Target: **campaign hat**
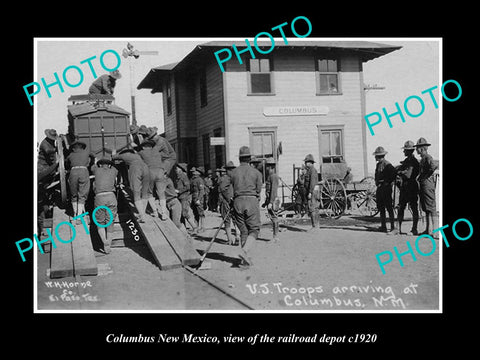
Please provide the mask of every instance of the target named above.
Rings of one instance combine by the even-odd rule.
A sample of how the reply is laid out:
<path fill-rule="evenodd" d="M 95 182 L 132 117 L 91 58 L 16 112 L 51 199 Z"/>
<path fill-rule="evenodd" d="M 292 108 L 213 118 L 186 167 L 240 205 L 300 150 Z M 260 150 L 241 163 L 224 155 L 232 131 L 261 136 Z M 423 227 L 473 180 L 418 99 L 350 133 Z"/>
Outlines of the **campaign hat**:
<path fill-rule="evenodd" d="M 315 163 L 315 162 L 314 158 L 312 154 L 307 154 L 304 160 L 304 162 L 310 162 Z"/>
<path fill-rule="evenodd" d="M 232 169 L 236 167 L 232 161 L 228 161 L 224 167 L 223 168 L 227 170 L 228 169 Z"/>
<path fill-rule="evenodd" d="M 407 140 L 404 145 L 401 149 L 408 150 L 413 150 L 415 149 L 415 145 L 413 141 L 409 140 Z"/>
<path fill-rule="evenodd" d="M 424 139 L 426 138 L 420 137 L 417 142 L 414 146 L 417 147 L 426 146 L 430 146 L 431 144 L 426 141 L 428 140 Z"/>
<path fill-rule="evenodd" d="M 376 156 L 379 155 L 377 156 L 386 155 L 388 153 L 382 146 L 378 146 L 372 154 Z"/>

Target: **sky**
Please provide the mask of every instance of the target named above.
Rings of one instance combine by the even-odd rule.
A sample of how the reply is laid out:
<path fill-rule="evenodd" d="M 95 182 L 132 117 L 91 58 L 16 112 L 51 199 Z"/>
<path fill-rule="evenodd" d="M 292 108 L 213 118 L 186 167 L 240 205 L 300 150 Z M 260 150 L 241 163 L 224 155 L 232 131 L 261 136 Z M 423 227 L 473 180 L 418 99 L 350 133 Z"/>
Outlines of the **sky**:
<path fill-rule="evenodd" d="M 129 38 L 101 39 L 97 38 L 85 39 L 55 39 L 39 38 L 35 40 L 36 48 L 36 57 L 33 81 L 40 82 L 43 77 L 47 84 L 54 82 L 55 71 L 61 79 L 64 69 L 73 64 L 83 70 L 84 79 L 78 87 L 72 88 L 65 85 L 63 94 L 58 86 L 52 86 L 50 99 L 44 89 L 34 97 L 36 117 L 37 137 L 34 142 L 39 142 L 45 137 L 44 130 L 48 128 L 54 128 L 61 134 L 67 133 L 67 112 L 68 98 L 72 95 L 87 94 L 90 85 L 94 78 L 87 63 L 81 64 L 83 60 L 96 56 L 91 62 L 98 76 L 107 72 L 100 64 L 100 56 L 106 50 L 115 50 L 121 57 L 120 71 L 123 77 L 117 81 L 115 91 L 116 104 L 131 113 L 132 78 L 133 78 L 137 123 L 158 127 L 159 132 L 163 132 L 163 115 L 161 93 L 151 94 L 149 89 L 136 90 L 137 85 L 153 67 L 180 61 L 200 43 L 215 40 L 244 40 L 237 38 L 211 38 L 193 39 L 181 38 L 161 39 Z M 377 112 L 383 114 L 383 107 L 389 114 L 396 111 L 395 105 L 397 101 L 407 120 L 403 124 L 399 116 L 392 117 L 393 128 L 389 128 L 385 119 L 374 129 L 375 135 L 371 136 L 367 128 L 367 149 L 369 157 L 368 169 L 371 173 L 375 167 L 374 156 L 370 156 L 377 146 L 383 146 L 388 152 L 387 157 L 394 165 L 404 158 L 401 148 L 406 140 L 417 141 L 419 137 L 425 137 L 432 145 L 428 150 L 436 160 L 440 158 L 440 145 L 441 84 L 441 40 L 435 39 L 362 38 L 357 40 L 373 41 L 403 47 L 401 49 L 364 63 L 364 82 L 368 85 L 375 85 L 386 88 L 382 90 L 367 90 L 366 95 L 366 114 Z M 415 94 L 424 100 L 425 110 L 421 116 L 412 118 L 405 114 L 404 100 Z M 142 55 L 137 59 L 130 57 L 126 59 L 120 55 L 128 42 L 132 43 L 138 51 L 158 51 L 158 55 Z M 420 94 L 435 85 L 439 87 L 433 93 L 440 107 L 436 109 L 428 94 Z M 106 67 L 114 67 L 117 61 L 111 53 L 107 53 L 103 59 Z M 75 71 L 70 70 L 66 73 L 71 84 L 78 83 L 80 79 Z M 412 100 L 407 104 L 411 113 L 417 113 L 421 110 L 416 101 Z M 332 39 L 313 38 L 309 40 L 348 40 L 340 38 Z M 28 101 L 25 96 L 26 106 Z"/>

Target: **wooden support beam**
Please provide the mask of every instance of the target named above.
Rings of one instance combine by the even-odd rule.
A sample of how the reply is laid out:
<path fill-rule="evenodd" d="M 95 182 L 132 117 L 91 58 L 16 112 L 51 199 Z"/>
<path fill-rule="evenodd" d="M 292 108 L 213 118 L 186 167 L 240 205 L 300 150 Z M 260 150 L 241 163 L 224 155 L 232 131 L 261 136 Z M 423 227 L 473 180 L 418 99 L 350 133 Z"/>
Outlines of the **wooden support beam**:
<path fill-rule="evenodd" d="M 72 243 L 63 243 L 59 241 L 55 241 L 55 247 L 52 242 L 50 256 L 50 279 L 74 276 L 74 270 L 72 250 Z M 52 236 L 55 236 L 54 232 L 58 225 L 59 224 L 64 221 L 69 222 L 70 220 L 69 216 L 66 214 L 64 210 L 54 207 L 53 211 L 52 230 Z M 63 239 L 70 239 L 72 236 L 72 232 L 69 226 L 60 226 L 58 229 L 58 234 Z"/>

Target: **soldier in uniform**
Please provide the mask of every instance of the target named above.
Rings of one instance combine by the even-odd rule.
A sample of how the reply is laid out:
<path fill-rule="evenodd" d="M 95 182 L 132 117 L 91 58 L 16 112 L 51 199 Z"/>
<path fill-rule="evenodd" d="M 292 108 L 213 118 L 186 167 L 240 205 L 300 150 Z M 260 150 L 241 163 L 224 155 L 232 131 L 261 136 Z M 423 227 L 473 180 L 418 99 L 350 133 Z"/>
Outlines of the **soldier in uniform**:
<path fill-rule="evenodd" d="M 233 188 L 231 184 L 231 178 L 232 172 L 235 167 L 232 161 L 228 161 L 224 168 L 227 173 L 223 174 L 219 180 L 218 187 L 219 196 L 220 210 L 221 215 L 224 220 L 224 226 L 227 237 L 228 242 L 229 246 L 234 244 L 234 240 L 233 236 L 231 232 L 231 219 L 230 210 L 231 201 L 233 198 Z"/>
<path fill-rule="evenodd" d="M 213 187 L 212 170 L 208 168 L 207 172 L 207 176 L 204 177 L 205 189 L 204 209 L 212 211 L 211 206 L 210 208 L 211 203 L 210 201 L 212 194 L 211 194 Z"/>
<path fill-rule="evenodd" d="M 173 182 L 171 178 L 167 176 L 166 181 L 166 187 L 165 192 L 167 209 L 169 210 L 169 215 L 172 222 L 176 225 L 178 229 L 184 231 L 187 230 L 183 226 L 181 222 L 182 210 L 182 206 L 178 198 L 178 191 L 175 187 Z"/>
<path fill-rule="evenodd" d="M 279 228 L 278 212 L 280 205 L 280 201 L 277 194 L 280 178 L 275 172 L 275 168 L 276 164 L 274 158 L 268 158 L 266 161 L 266 170 L 267 176 L 265 194 L 265 202 L 262 206 L 267 208 L 268 213 L 272 222 L 273 228 L 273 242 L 278 242 Z"/>
<path fill-rule="evenodd" d="M 158 156 L 161 163 L 162 174 L 158 173 L 157 192 L 159 198 L 160 212 L 162 214 L 166 214 L 168 211 L 166 205 L 165 191 L 166 181 L 166 176 L 170 176 L 171 172 L 173 168 L 176 163 L 176 152 L 167 140 L 162 136 L 157 134 L 156 128 L 148 128 L 146 136 L 148 140 L 154 143 L 153 147 L 152 152 Z"/>
<path fill-rule="evenodd" d="M 149 190 L 147 200 L 153 211 L 152 216 L 156 216 L 159 215 L 162 220 L 168 219 L 168 211 L 166 206 L 165 193 L 166 180 L 165 177 L 164 164 L 161 158 L 154 149 L 155 144 L 153 141 L 147 140 L 141 144 L 141 149 L 138 153 L 149 168 Z M 155 190 L 160 201 L 162 206 L 158 208 L 153 195 Z"/>
<path fill-rule="evenodd" d="M 438 166 L 434 162 L 432 156 L 428 152 L 428 148 L 431 144 L 428 143 L 425 138 L 421 137 L 417 142 L 415 146 L 417 152 L 421 158 L 419 166 L 419 173 L 418 177 L 420 201 L 422 209 L 426 214 L 426 226 L 425 230 L 422 234 L 430 234 L 430 226 L 431 224 L 435 230 L 437 228 L 435 219 L 436 213 L 436 203 L 435 184 L 434 173 Z"/>
<path fill-rule="evenodd" d="M 195 227 L 194 231 L 200 233 L 204 232 L 204 223 L 205 215 L 204 211 L 205 189 L 205 184 L 203 179 L 201 176 L 203 173 L 203 167 L 194 168 L 194 166 L 191 170 L 192 174 L 192 177 L 190 182 L 192 202 L 191 205 L 194 215 L 195 219 Z"/>
<path fill-rule="evenodd" d="M 178 193 L 178 198 L 182 206 L 181 221 L 186 227 L 186 222 L 190 222 L 190 204 L 191 200 L 190 191 L 190 181 L 187 175 L 187 163 L 180 163 L 176 165 L 176 170 L 175 187 Z"/>
<path fill-rule="evenodd" d="M 139 213 L 138 220 L 140 223 L 144 223 L 145 211 L 149 197 L 150 173 L 148 166 L 143 160 L 141 156 L 132 149 L 124 149 L 117 155 L 115 150 L 112 151 L 112 160 L 118 159 L 124 161 L 128 168 L 128 179 L 129 185 L 133 193 L 134 203 Z"/>
<path fill-rule="evenodd" d="M 72 151 L 67 157 L 65 161 L 66 163 L 66 168 L 70 169 L 68 181 L 71 196 L 71 200 L 74 213 L 75 216 L 85 213 L 85 205 L 90 189 L 90 181 L 88 168 L 90 165 L 93 155 L 86 151 L 86 143 L 79 141 L 77 141 L 71 144 L 70 148 Z M 78 222 L 82 220 L 77 220 Z"/>
<path fill-rule="evenodd" d="M 390 231 L 395 231 L 395 226 L 392 199 L 392 183 L 395 179 L 395 169 L 392 164 L 385 159 L 385 155 L 388 153 L 383 147 L 378 146 L 373 154 L 377 163 L 375 173 L 375 182 L 377 187 L 376 194 L 377 207 L 380 212 L 381 222 L 381 227 L 377 230 L 387 232 L 386 221 L 386 210 L 388 211 L 391 228 Z"/>
<path fill-rule="evenodd" d="M 419 217 L 418 208 L 418 184 L 416 179 L 419 173 L 419 163 L 414 154 L 415 147 L 413 141 L 409 140 L 405 142 L 405 143 L 402 149 L 406 158 L 401 163 L 397 170 L 397 175 L 399 178 L 399 185 L 400 193 L 399 197 L 398 220 L 399 225 L 398 232 L 403 233 L 401 228 L 404 217 L 404 211 L 408 203 L 412 212 L 413 222 L 411 232 L 412 236 L 418 234 L 417 226 Z"/>
<path fill-rule="evenodd" d="M 260 214 L 259 201 L 262 184 L 262 176 L 260 172 L 254 169 L 248 164 L 251 156 L 249 147 L 243 145 L 239 150 L 239 157 L 240 165 L 232 171 L 231 178 L 234 196 L 233 206 L 234 214 L 234 220 L 240 231 L 242 253 L 239 256 L 242 262 L 239 266 L 247 267 L 253 264 L 252 260 L 248 254 L 252 247 L 258 236 L 260 228 Z"/>
<path fill-rule="evenodd" d="M 304 163 L 300 169 L 298 177 L 296 181 L 297 193 L 297 195 L 295 199 L 295 209 L 299 217 L 301 216 L 306 204 L 307 204 L 305 186 L 305 180 L 306 168 Z"/>
<path fill-rule="evenodd" d="M 117 213 L 117 200 L 115 192 L 115 183 L 118 173 L 117 169 L 113 165 L 113 161 L 107 158 L 103 158 L 97 161 L 97 164 L 92 166 L 92 172 L 95 176 L 94 187 L 95 197 L 94 204 L 95 208 L 102 206 L 108 207 L 113 215 L 113 219 L 111 219 L 108 211 L 103 208 L 96 210 L 95 215 L 95 223 L 102 225 L 111 224 L 107 227 L 98 227 L 98 233 L 104 245 L 104 253 L 109 254 L 112 239 L 110 233 L 112 232 L 114 224 L 114 219 Z"/>
<path fill-rule="evenodd" d="M 306 170 L 304 183 L 305 193 L 307 199 L 308 209 L 308 213 L 311 219 L 312 227 L 310 230 L 312 231 L 320 229 L 320 220 L 318 199 L 315 189 L 318 183 L 318 174 L 317 170 L 314 165 L 315 161 L 312 154 L 307 154 L 304 160 Z"/>
<path fill-rule="evenodd" d="M 121 75 L 119 71 L 115 69 L 115 71 L 100 76 L 90 85 L 89 90 L 89 94 L 104 94 L 113 95 L 116 84 L 116 80 L 120 79 Z"/>
<path fill-rule="evenodd" d="M 39 168 L 47 168 L 54 164 L 56 160 L 56 150 L 55 141 L 57 137 L 57 133 L 55 129 L 46 129 L 45 132 L 46 137 L 40 144 L 38 150 L 38 160 L 37 165 L 38 163 Z"/>

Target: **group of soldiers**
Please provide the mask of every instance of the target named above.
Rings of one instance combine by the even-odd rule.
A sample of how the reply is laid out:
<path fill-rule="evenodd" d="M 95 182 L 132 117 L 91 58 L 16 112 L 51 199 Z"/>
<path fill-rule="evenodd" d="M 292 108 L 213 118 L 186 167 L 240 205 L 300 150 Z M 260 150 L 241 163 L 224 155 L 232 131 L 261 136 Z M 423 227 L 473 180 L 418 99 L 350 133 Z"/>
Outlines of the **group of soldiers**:
<path fill-rule="evenodd" d="M 385 156 L 388 152 L 381 146 L 377 147 L 373 154 L 377 162 L 375 171 L 376 195 L 377 207 L 380 213 L 381 223 L 379 230 L 394 234 L 402 233 L 402 223 L 404 219 L 404 212 L 407 205 L 409 205 L 413 218 L 413 222 L 410 234 L 415 235 L 419 235 L 417 226 L 419 218 L 418 203 L 420 199 L 420 205 L 426 216 L 426 226 L 423 234 L 429 234 L 431 230 L 436 229 L 436 205 L 435 182 L 434 173 L 438 166 L 428 152 L 428 148 L 431 144 L 427 142 L 426 138 L 420 137 L 416 144 L 410 140 L 406 141 L 402 149 L 406 158 L 396 167 L 386 160 Z M 392 195 L 392 183 L 399 187 L 398 228 L 396 228 L 394 218 Z M 387 229 L 386 222 L 386 212 L 388 212 L 390 225 L 390 229 Z M 415 150 L 420 156 L 420 161 L 418 161 L 414 154 Z"/>

